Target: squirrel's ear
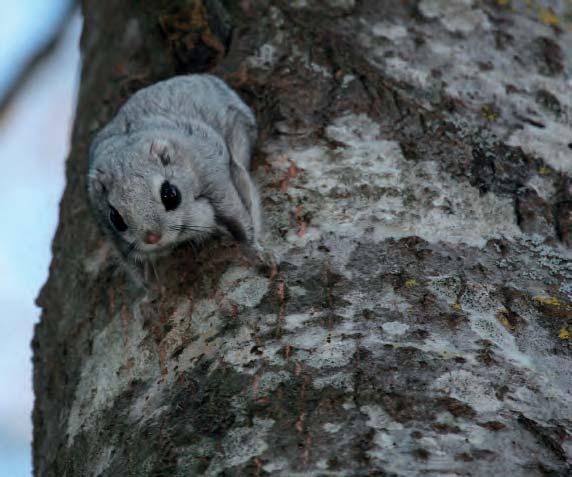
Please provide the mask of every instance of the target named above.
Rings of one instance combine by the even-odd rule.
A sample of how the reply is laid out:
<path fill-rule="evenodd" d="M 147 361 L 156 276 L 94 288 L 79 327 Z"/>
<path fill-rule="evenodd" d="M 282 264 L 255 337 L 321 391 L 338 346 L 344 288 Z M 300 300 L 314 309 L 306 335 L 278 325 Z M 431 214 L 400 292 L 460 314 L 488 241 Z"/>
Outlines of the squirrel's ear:
<path fill-rule="evenodd" d="M 97 167 L 89 170 L 88 176 L 88 190 L 90 194 L 97 193 L 102 194 L 107 192 L 107 188 L 105 182 L 106 176 L 104 171 Z"/>
<path fill-rule="evenodd" d="M 151 144 L 149 153 L 152 160 L 159 159 L 164 166 L 168 165 L 171 162 L 170 145 L 168 141 L 164 139 L 155 139 Z"/>

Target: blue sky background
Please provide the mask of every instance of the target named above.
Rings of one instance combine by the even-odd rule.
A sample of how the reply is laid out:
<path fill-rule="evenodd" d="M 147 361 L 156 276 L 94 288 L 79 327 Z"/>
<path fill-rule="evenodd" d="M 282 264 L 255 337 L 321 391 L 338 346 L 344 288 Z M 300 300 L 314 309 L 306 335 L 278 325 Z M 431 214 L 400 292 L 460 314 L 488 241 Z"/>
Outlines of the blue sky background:
<path fill-rule="evenodd" d="M 38 68 L 37 72 L 22 89 L 9 110 L 0 119 L 0 158 L 4 172 L 0 176 L 0 334 L 2 341 L 0 348 L 0 477 L 31 476 L 31 413 L 33 402 L 31 354 L 30 344 L 34 323 L 39 319 L 39 309 L 33 304 L 39 289 L 47 278 L 52 237 L 57 223 L 59 202 L 64 184 L 64 163 L 67 152 L 79 74 L 79 58 L 78 45 L 82 19 L 78 15 L 73 20 L 56 52 Z M 67 0 L 0 0 L 0 96 L 26 60 L 49 35 L 65 10 Z"/>

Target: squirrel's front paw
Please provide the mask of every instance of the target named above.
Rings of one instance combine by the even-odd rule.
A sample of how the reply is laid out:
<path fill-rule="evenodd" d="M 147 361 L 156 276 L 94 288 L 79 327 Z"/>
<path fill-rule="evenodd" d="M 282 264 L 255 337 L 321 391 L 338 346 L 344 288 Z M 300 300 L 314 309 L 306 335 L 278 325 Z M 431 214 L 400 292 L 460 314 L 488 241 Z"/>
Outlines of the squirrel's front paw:
<path fill-rule="evenodd" d="M 249 254 L 265 272 L 269 272 L 273 276 L 277 273 L 277 269 L 279 264 L 279 257 L 271 249 L 266 246 L 264 246 L 259 242 L 255 242 L 249 249 Z"/>

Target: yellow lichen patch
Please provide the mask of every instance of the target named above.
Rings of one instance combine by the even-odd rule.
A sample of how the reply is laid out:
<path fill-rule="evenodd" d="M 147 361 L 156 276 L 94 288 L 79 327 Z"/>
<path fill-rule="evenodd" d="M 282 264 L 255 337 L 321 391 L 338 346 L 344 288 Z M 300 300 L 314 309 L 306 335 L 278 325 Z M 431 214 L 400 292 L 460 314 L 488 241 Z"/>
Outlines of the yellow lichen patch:
<path fill-rule="evenodd" d="M 451 307 L 457 311 L 460 311 L 462 307 L 461 306 L 458 302 L 456 302 L 452 304 Z"/>
<path fill-rule="evenodd" d="M 497 111 L 495 110 L 493 106 L 489 105 L 484 105 L 481 109 L 481 113 L 484 119 L 485 119 L 490 122 L 494 122 L 498 117 L 499 116 Z"/>
<path fill-rule="evenodd" d="M 563 340 L 569 340 L 571 336 L 571 335 L 567 328 L 566 327 L 562 327 L 559 331 L 559 338 Z"/>
<path fill-rule="evenodd" d="M 507 309 L 503 307 L 497 313 L 497 318 L 502 325 L 509 331 L 514 331 L 515 327 L 513 323 L 509 320 L 509 313 L 510 313 Z"/>
<path fill-rule="evenodd" d="M 546 175 L 550 174 L 551 171 L 550 168 L 549 168 L 545 166 L 541 166 L 538 171 L 539 174 L 542 175 Z"/>
<path fill-rule="evenodd" d="M 501 324 L 508 330 L 511 331 L 514 329 L 511 325 L 509 321 L 506 317 L 501 317 L 500 320 Z"/>
<path fill-rule="evenodd" d="M 499 6 L 504 7 L 510 5 L 511 1 L 512 0 L 496 0 L 496 1 Z"/>
<path fill-rule="evenodd" d="M 412 288 L 418 285 L 418 283 L 416 279 L 409 279 L 407 280 L 406 280 L 404 285 L 405 285 L 406 288 Z"/>
<path fill-rule="evenodd" d="M 544 296 L 534 296 L 533 300 L 543 305 L 554 306 L 558 307 L 563 305 L 561 301 L 554 297 Z"/>
<path fill-rule="evenodd" d="M 559 19 L 554 13 L 551 9 L 541 8 L 540 8 L 538 12 L 538 16 L 540 21 L 545 24 L 552 26 L 558 26 L 560 25 L 560 21 Z"/>

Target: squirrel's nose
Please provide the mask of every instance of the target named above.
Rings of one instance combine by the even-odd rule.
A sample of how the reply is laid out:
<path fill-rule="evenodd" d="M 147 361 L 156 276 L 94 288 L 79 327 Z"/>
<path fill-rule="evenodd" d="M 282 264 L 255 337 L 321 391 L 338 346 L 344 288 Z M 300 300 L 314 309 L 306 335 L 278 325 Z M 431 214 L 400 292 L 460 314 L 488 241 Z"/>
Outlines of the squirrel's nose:
<path fill-rule="evenodd" d="M 154 244 L 158 243 L 161 239 L 162 238 L 160 234 L 153 233 L 148 231 L 145 235 L 144 240 L 145 243 L 150 244 Z"/>

